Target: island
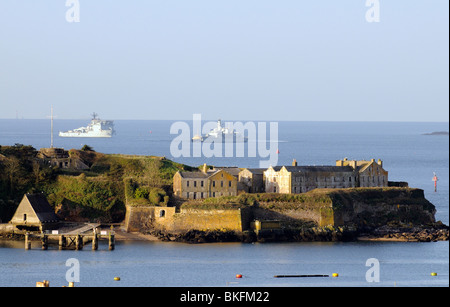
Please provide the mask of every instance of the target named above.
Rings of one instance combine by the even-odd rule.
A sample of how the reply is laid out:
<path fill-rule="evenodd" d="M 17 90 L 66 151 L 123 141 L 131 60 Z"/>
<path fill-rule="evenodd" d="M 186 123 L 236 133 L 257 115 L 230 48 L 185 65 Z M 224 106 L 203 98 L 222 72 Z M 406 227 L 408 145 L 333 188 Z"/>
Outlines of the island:
<path fill-rule="evenodd" d="M 438 132 L 425 133 L 422 135 L 438 136 L 448 136 L 449 134 L 449 132 L 447 131 L 436 131 Z"/>
<path fill-rule="evenodd" d="M 423 190 L 409 187 L 406 182 L 390 182 L 381 160 L 360 161 L 336 160 L 335 165 L 317 167 L 297 165 L 296 161 L 289 165 L 260 169 L 237 167 L 216 167 L 211 165 L 191 166 L 174 162 L 164 157 L 105 154 L 97 152 L 88 146 L 78 149 L 44 148 L 37 150 L 29 145 L 0 146 L 0 237 L 21 240 L 26 233 L 62 232 L 72 227 L 92 233 L 97 228 L 115 228 L 118 239 L 149 238 L 154 240 L 196 243 L 219 242 L 275 242 L 380 240 L 399 241 L 428 241 L 448 240 L 448 226 L 435 219 L 436 207 L 425 198 Z M 36 223 L 31 223 L 32 217 L 36 217 Z"/>

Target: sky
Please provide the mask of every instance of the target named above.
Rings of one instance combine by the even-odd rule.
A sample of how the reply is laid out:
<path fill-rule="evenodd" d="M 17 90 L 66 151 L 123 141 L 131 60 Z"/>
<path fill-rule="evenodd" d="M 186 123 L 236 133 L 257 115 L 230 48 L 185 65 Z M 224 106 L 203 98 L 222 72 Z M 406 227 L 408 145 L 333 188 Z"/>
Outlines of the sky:
<path fill-rule="evenodd" d="M 95 111 L 104 119 L 173 120 L 192 120 L 193 114 L 201 114 L 203 119 L 275 121 L 396 121 L 449 122 L 449 0 L 379 0 L 379 22 L 368 22 L 365 14 L 376 6 L 367 6 L 365 0 L 79 0 L 79 22 L 68 22 L 66 14 L 76 6 L 66 6 L 66 0 L 0 0 L 0 118 L 44 119 L 48 117 L 52 105 L 57 119 L 86 119 Z"/>

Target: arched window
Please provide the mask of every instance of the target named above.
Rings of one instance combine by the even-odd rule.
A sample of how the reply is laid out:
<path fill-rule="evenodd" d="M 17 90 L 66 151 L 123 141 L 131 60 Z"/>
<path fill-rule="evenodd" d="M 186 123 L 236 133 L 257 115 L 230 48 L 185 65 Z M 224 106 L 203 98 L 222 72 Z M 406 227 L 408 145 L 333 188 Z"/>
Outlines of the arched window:
<path fill-rule="evenodd" d="M 165 210 L 160 210 L 159 213 L 159 217 L 161 218 L 165 217 Z"/>

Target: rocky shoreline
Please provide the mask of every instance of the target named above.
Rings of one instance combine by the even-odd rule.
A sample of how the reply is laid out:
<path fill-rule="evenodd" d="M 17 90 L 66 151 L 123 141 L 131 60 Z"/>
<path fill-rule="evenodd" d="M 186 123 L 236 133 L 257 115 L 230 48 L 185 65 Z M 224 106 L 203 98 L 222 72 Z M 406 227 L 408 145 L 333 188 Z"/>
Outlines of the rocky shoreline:
<path fill-rule="evenodd" d="M 146 241 L 177 242 L 194 244 L 207 243 L 214 243 L 237 242 L 245 243 L 284 242 L 341 242 L 364 241 L 382 241 L 405 242 L 426 242 L 449 241 L 449 226 L 443 224 L 439 222 L 431 225 L 421 226 L 407 226 L 403 225 L 391 226 L 384 226 L 376 228 L 359 228 L 350 226 L 338 227 L 329 226 L 294 229 L 279 229 L 259 231 L 258 233 L 251 231 L 238 232 L 230 230 L 210 230 L 206 231 L 196 230 L 191 230 L 180 233 L 171 233 L 159 230 L 151 230 L 144 233 L 129 233 L 119 230 L 116 233 L 119 241 Z M 0 239 L 4 240 L 19 241 L 25 239 L 22 234 L 0 233 Z"/>
<path fill-rule="evenodd" d="M 384 226 L 373 229 L 358 229 L 354 227 L 317 227 L 302 229 L 284 229 L 260 231 L 258 234 L 252 231 L 239 232 L 223 230 L 208 231 L 192 230 L 182 233 L 175 234 L 161 231 L 153 231 L 148 233 L 164 242 L 179 242 L 197 244 L 201 243 L 234 242 L 252 243 L 257 242 L 261 243 L 268 242 L 340 242 L 363 241 L 390 241 L 413 242 L 424 242 L 449 241 L 449 227 L 438 223 L 430 226 L 396 227 Z"/>
<path fill-rule="evenodd" d="M 424 242 L 449 241 L 449 227 L 445 225 L 441 224 L 436 224 L 429 227 L 403 227 L 395 228 L 387 226 L 383 226 L 373 230 L 369 233 L 361 233 L 359 240 L 374 241 L 391 241 L 414 242 Z"/>

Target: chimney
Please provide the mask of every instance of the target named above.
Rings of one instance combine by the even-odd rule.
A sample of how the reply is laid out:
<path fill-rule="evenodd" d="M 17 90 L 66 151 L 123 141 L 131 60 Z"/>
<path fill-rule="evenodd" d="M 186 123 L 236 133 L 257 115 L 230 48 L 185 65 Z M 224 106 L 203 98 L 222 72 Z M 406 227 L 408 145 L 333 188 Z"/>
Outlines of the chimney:
<path fill-rule="evenodd" d="M 207 173 L 208 169 L 207 165 L 205 162 L 202 167 L 202 172 Z"/>
<path fill-rule="evenodd" d="M 296 159 L 293 159 L 292 166 L 297 166 L 297 162 Z"/>
<path fill-rule="evenodd" d="M 379 164 L 382 168 L 383 167 L 383 163 L 381 159 L 378 159 L 378 166 Z"/>

